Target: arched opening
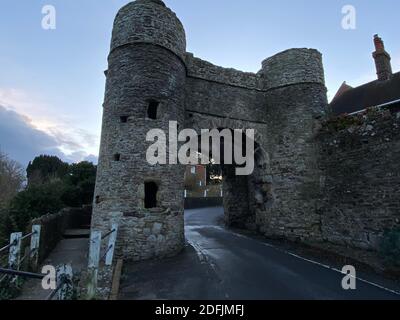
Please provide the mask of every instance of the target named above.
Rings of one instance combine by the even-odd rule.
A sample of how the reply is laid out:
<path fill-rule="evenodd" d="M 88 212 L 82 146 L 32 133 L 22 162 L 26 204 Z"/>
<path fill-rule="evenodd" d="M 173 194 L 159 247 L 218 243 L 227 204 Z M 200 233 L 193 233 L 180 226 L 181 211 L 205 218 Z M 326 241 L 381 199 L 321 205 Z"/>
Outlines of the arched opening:
<path fill-rule="evenodd" d="M 220 164 L 204 166 L 197 166 L 195 171 L 192 166 L 188 166 L 185 176 L 185 223 L 190 226 L 193 221 L 197 223 L 202 220 L 204 224 L 220 224 L 223 222 L 228 226 L 238 228 L 254 230 L 258 229 L 258 224 L 257 213 L 262 210 L 265 210 L 265 206 L 268 201 L 268 187 L 265 182 L 265 157 L 260 146 L 255 140 L 250 140 L 254 145 L 254 171 L 249 175 L 238 175 L 236 169 L 240 167 L 243 168 L 246 164 L 239 165 L 235 161 L 234 150 L 232 150 L 232 162 L 226 162 L 225 145 L 224 139 L 220 139 Z M 246 137 L 243 131 L 242 142 L 242 156 L 246 156 Z M 201 147 L 201 136 L 199 136 L 199 157 L 202 153 Z M 212 158 L 211 150 L 211 146 L 207 149 L 210 150 L 210 158 Z M 230 143 L 234 148 L 238 146 L 233 143 Z M 257 198 L 260 205 L 256 208 Z M 219 132 L 222 132 L 223 128 L 218 128 Z M 233 130 L 229 129 L 232 133 L 233 138 Z"/>
<path fill-rule="evenodd" d="M 157 200 L 158 186 L 155 182 L 151 181 L 149 182 L 145 182 L 145 194 L 144 205 L 146 209 L 156 208 L 157 206 Z"/>

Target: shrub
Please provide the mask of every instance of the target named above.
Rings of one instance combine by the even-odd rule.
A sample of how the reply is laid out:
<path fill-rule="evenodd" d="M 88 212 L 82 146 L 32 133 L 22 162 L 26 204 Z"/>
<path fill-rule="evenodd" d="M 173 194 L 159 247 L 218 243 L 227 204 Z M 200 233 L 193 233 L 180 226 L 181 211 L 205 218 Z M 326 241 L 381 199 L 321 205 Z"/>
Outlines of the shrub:
<path fill-rule="evenodd" d="M 400 266 L 400 229 L 395 229 L 393 230 L 387 231 L 384 235 L 381 245 L 381 252 L 383 257 L 387 263 L 392 264 L 396 266 Z"/>
<path fill-rule="evenodd" d="M 325 128 L 330 132 L 335 132 L 347 129 L 353 126 L 358 126 L 362 125 L 363 121 L 361 117 L 359 116 L 350 116 L 346 114 L 335 117 L 329 120 L 325 123 Z"/>
<path fill-rule="evenodd" d="M 17 194 L 10 204 L 9 214 L 14 226 L 15 230 L 24 230 L 30 222 L 33 219 L 49 213 L 55 213 L 64 207 L 64 205 L 61 199 L 65 187 L 63 183 L 59 181 L 46 184 L 39 186 L 32 186 Z"/>
<path fill-rule="evenodd" d="M 20 294 L 24 280 L 19 277 L 7 276 L 4 280 L 0 282 L 0 301 L 3 300 L 10 300 L 15 298 Z"/>

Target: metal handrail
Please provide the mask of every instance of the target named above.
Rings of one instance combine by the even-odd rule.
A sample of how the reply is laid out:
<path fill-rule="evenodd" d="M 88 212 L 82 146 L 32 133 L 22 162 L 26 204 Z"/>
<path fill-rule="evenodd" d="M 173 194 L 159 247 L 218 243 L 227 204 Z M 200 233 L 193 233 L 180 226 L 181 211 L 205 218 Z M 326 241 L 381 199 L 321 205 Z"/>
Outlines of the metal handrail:
<path fill-rule="evenodd" d="M 47 275 L 43 274 L 35 273 L 16 270 L 3 268 L 0 268 L 0 273 L 4 274 L 4 276 L 0 279 L 0 283 L 1 282 L 9 276 L 23 277 L 28 278 L 40 280 L 41 280 Z M 55 290 L 52 291 L 46 298 L 46 300 L 52 300 L 54 297 L 59 291 L 66 283 L 71 282 L 71 280 L 70 280 L 64 276 L 60 276 L 60 281 L 58 285 Z"/>
<path fill-rule="evenodd" d="M 4 251 L 17 244 L 17 242 L 15 239 L 14 241 L 10 243 L 4 247 L 0 249 L 0 253 L 2 253 Z"/>
<path fill-rule="evenodd" d="M 10 243 L 2 248 L 0 249 L 0 253 L 2 253 L 4 251 L 17 244 L 17 240 L 15 240 L 11 243 Z M 26 236 L 21 237 L 20 241 L 22 241 L 28 238 L 37 233 L 36 231 L 30 233 L 25 235 Z"/>
<path fill-rule="evenodd" d="M 21 240 L 22 241 L 28 238 L 37 233 L 35 230 L 34 232 L 32 232 L 22 237 Z"/>
<path fill-rule="evenodd" d="M 23 263 L 27 257 L 29 257 L 33 253 L 39 249 L 35 248 L 33 249 L 32 249 L 23 256 L 20 260 L 20 264 L 24 264 Z"/>
<path fill-rule="evenodd" d="M 110 231 L 103 235 L 101 239 L 103 240 L 108 237 L 113 233 L 116 232 L 116 229 L 114 229 Z"/>
<path fill-rule="evenodd" d="M 21 271 L 11 269 L 1 268 L 0 269 L 0 273 L 2 273 L 6 275 L 10 275 L 23 277 L 37 279 L 42 279 L 46 276 L 43 274 L 36 273 Z"/>
<path fill-rule="evenodd" d="M 9 248 L 8 266 L 3 267 L 0 264 L 0 282 L 11 279 L 16 279 L 19 277 L 40 280 L 45 278 L 46 274 L 23 271 L 20 271 L 20 266 L 25 265 L 24 262 L 32 259 L 32 263 L 36 268 L 38 261 L 40 238 L 40 225 L 32 225 L 32 232 L 24 235 L 20 232 L 12 233 L 10 237 L 11 240 L 9 244 L 0 249 L 0 253 L 5 253 Z M 67 299 L 66 293 L 59 291 L 65 286 L 73 288 L 72 269 L 70 265 L 60 265 L 57 269 L 57 288 L 51 292 L 47 298 L 50 301 L 58 292 L 59 296 L 58 299 Z M 22 244 L 22 241 L 31 238 L 30 247 Z M 21 246 L 25 252 L 22 258 L 20 258 L 21 254 Z M 113 230 L 108 234 L 110 234 L 117 230 Z"/>
<path fill-rule="evenodd" d="M 7 278 L 8 274 L 4 274 L 3 277 L 0 278 L 0 284 L 2 282 Z"/>
<path fill-rule="evenodd" d="M 101 261 L 105 259 L 108 253 L 113 247 L 113 245 L 109 245 L 107 249 L 104 253 L 101 259 L 100 258 Z"/>

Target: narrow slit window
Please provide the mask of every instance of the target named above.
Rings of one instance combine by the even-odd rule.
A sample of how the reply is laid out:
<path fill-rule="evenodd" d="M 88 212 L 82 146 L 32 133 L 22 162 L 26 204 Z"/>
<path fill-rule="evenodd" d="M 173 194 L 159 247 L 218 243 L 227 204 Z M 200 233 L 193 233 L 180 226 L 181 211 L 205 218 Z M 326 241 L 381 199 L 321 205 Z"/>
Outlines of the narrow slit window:
<path fill-rule="evenodd" d="M 151 119 L 156 120 L 157 118 L 158 108 L 160 103 L 158 101 L 154 100 L 150 100 L 148 106 L 147 115 L 149 119 Z"/>
<path fill-rule="evenodd" d="M 145 185 L 145 208 L 147 209 L 156 208 L 157 206 L 157 201 L 158 185 L 154 182 L 146 182 Z"/>
<path fill-rule="evenodd" d="M 114 161 L 118 161 L 117 162 L 121 160 L 121 155 L 119 154 L 115 154 L 113 158 L 114 158 Z"/>
<path fill-rule="evenodd" d="M 128 122 L 128 118 L 130 117 L 127 116 L 121 116 L 120 118 L 120 122 L 123 123 L 127 123 Z"/>

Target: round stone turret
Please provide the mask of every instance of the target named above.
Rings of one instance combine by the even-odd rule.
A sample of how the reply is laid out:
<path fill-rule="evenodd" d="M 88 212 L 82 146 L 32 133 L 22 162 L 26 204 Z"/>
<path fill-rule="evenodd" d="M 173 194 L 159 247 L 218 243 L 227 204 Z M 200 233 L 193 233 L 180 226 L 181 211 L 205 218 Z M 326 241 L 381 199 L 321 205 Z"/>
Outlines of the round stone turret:
<path fill-rule="evenodd" d="M 314 49 L 290 49 L 277 54 L 263 61 L 261 73 L 265 80 L 266 89 L 276 88 L 301 83 L 317 83 L 325 85 L 324 72 L 321 53 Z"/>
<path fill-rule="evenodd" d="M 186 50 L 186 38 L 184 28 L 182 24 L 174 12 L 167 8 L 163 2 L 159 0 L 138 0 L 128 4 L 120 9 L 115 19 L 114 23 L 111 46 L 111 52 L 118 47 L 135 43 L 149 43 L 161 46 L 171 51 L 177 55 L 184 61 Z"/>
<path fill-rule="evenodd" d="M 138 0 L 127 5 L 120 10 L 115 20 L 110 54 L 109 55 L 100 152 L 95 192 L 92 225 L 93 229 L 107 231 L 114 220 L 120 224 L 119 236 L 124 241 L 118 241 L 117 254 L 129 260 L 142 260 L 174 255 L 184 247 L 183 205 L 184 167 L 176 164 L 155 164 L 147 158 L 147 151 L 153 143 L 147 140 L 147 134 L 153 129 L 168 134 L 171 123 L 180 128 L 184 126 L 185 109 L 184 105 L 186 78 L 186 69 L 184 58 L 186 47 L 185 33 L 182 25 L 174 13 L 159 0 Z M 171 185 L 178 186 L 171 189 Z"/>

